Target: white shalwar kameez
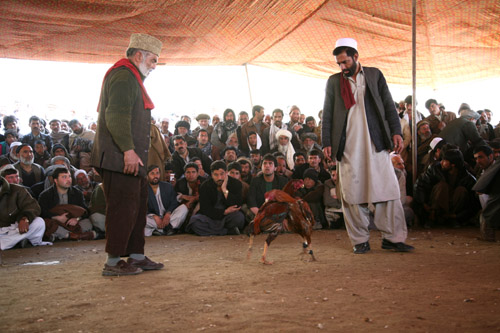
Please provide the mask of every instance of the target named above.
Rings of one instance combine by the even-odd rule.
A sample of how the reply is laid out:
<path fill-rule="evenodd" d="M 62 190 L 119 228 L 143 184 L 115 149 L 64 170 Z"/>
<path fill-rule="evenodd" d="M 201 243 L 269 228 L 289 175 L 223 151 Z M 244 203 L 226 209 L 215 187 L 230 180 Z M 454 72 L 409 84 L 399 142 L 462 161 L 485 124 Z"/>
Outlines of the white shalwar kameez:
<path fill-rule="evenodd" d="M 399 186 L 389 155 L 388 151 L 377 152 L 375 147 L 371 140 L 365 110 L 364 99 L 366 87 L 364 74 L 361 70 L 356 77 L 356 82 L 351 78 L 349 80 L 356 104 L 349 109 L 346 132 L 346 143 L 342 158 L 339 164 L 339 177 L 342 195 L 343 212 L 345 217 L 347 230 L 352 244 L 355 245 L 369 241 L 369 229 L 368 231 L 370 208 L 374 209 L 374 224 L 382 234 L 383 238 L 395 243 L 404 242 L 407 236 L 407 231 L 403 208 L 401 204 Z"/>

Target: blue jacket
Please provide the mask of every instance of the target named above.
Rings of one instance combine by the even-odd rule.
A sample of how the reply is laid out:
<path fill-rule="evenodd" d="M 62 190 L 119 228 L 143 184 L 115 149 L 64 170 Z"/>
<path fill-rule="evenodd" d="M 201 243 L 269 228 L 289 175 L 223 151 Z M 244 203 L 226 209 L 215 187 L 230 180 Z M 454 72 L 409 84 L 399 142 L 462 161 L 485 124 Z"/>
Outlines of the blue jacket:
<path fill-rule="evenodd" d="M 173 213 L 172 212 L 179 204 L 177 200 L 177 195 L 173 187 L 170 183 L 161 181 L 160 180 L 159 185 L 160 194 L 163 206 L 167 212 Z M 155 194 L 150 186 L 148 186 L 148 214 L 154 214 L 160 216 L 160 212 L 158 203 L 156 199 Z"/>

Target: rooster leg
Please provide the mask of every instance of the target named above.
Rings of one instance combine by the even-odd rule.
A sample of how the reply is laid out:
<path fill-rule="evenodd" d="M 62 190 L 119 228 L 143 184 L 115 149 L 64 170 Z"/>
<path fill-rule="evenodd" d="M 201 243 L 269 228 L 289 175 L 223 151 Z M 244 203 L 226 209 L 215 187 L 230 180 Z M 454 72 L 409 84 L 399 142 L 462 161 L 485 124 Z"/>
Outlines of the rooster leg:
<path fill-rule="evenodd" d="M 269 265 L 273 263 L 268 261 L 267 262 L 266 257 L 268 248 L 271 242 L 277 237 L 277 233 L 271 233 L 266 240 L 264 247 L 264 250 L 261 259 L 261 263 Z"/>
<path fill-rule="evenodd" d="M 307 254 L 307 250 L 309 246 L 307 241 L 304 237 L 304 241 L 302 245 L 303 247 L 303 254 Z"/>
<path fill-rule="evenodd" d="M 252 251 L 252 247 L 254 238 L 254 234 L 251 234 L 249 240 L 249 245 L 247 253 L 247 260 L 250 259 Z"/>
<path fill-rule="evenodd" d="M 317 261 L 314 255 L 311 244 L 309 244 L 308 247 L 309 251 L 308 252 L 311 256 L 311 261 Z"/>

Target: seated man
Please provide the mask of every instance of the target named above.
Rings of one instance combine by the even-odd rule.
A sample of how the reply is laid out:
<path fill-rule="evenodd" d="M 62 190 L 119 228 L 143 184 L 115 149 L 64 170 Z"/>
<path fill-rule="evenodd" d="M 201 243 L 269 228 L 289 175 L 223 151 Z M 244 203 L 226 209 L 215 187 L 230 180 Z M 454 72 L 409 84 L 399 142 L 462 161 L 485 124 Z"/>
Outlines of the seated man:
<path fill-rule="evenodd" d="M 482 210 L 480 216 L 480 225 L 481 239 L 488 241 L 496 241 L 496 229 L 500 229 L 500 164 L 499 160 L 495 160 L 489 167 L 485 169 L 478 181 L 472 189 L 480 195 L 487 196 L 487 198 L 483 197 L 482 204 Z"/>
<path fill-rule="evenodd" d="M 328 223 L 332 229 L 337 229 L 343 227 L 343 218 L 341 197 L 340 188 L 337 186 L 338 182 L 336 165 L 333 165 L 330 169 L 331 179 L 327 180 L 324 184 L 323 201 L 325 208 L 325 216 Z"/>
<path fill-rule="evenodd" d="M 35 163 L 40 165 L 44 168 L 48 167 L 50 162 L 51 156 L 46 147 L 45 142 L 41 140 L 37 140 L 36 142 L 35 140 L 34 161 Z"/>
<path fill-rule="evenodd" d="M 294 170 L 298 167 L 305 164 L 306 162 L 306 154 L 303 154 L 305 153 L 298 151 L 300 152 L 296 152 L 293 156 L 294 162 Z"/>
<path fill-rule="evenodd" d="M 18 170 L 24 186 L 30 187 L 39 182 L 43 181 L 45 178 L 45 172 L 42 166 L 34 163 L 34 159 L 33 150 L 31 146 L 27 144 L 20 144 L 16 149 L 16 151 L 19 155 L 19 161 L 14 164 L 14 167 Z"/>
<path fill-rule="evenodd" d="M 301 141 L 301 148 L 304 153 L 307 154 L 313 150 L 317 150 L 321 151 L 322 150 L 321 146 L 317 143 L 318 139 L 317 135 L 315 133 L 309 132 L 311 133 L 303 133 L 300 135 Z"/>
<path fill-rule="evenodd" d="M 278 143 L 275 149 L 271 150 L 271 153 L 277 152 L 282 153 L 284 157 L 286 162 L 286 166 L 287 166 L 289 170 L 293 170 L 295 166 L 294 157 L 295 151 L 291 142 L 292 135 L 291 132 L 285 129 L 281 129 L 275 134 L 276 140 Z"/>
<path fill-rule="evenodd" d="M 236 161 L 237 157 L 237 150 L 236 148 L 231 146 L 228 146 L 224 149 L 223 154 L 223 159 L 226 164 L 228 164 Z"/>
<path fill-rule="evenodd" d="M 318 176 L 318 172 L 312 168 L 308 168 L 303 174 L 304 186 L 295 192 L 295 196 L 299 197 L 308 203 L 314 216 L 315 222 L 312 228 L 316 230 L 329 227 L 326 220 L 324 213 L 323 199 L 324 185 L 319 181 Z"/>
<path fill-rule="evenodd" d="M 74 163 L 72 163 L 72 159 L 69 153 L 65 147 L 61 144 L 54 144 L 50 153 L 51 157 L 52 158 L 57 156 L 61 156 L 67 158 L 71 165 L 74 165 Z"/>
<path fill-rule="evenodd" d="M 9 129 L 5 131 L 5 141 L 0 142 L 0 155 L 7 155 L 10 151 L 10 145 L 14 142 L 19 140 L 19 134 L 16 130 L 12 129 Z"/>
<path fill-rule="evenodd" d="M 308 158 L 307 161 L 309 162 L 295 168 L 292 177 L 294 179 L 303 179 L 303 173 L 309 168 L 315 169 L 318 174 L 318 179 L 323 183 L 332 177 L 330 175 L 325 169 L 323 165 L 323 153 L 319 150 L 313 149 L 307 154 Z"/>
<path fill-rule="evenodd" d="M 52 241 L 56 239 L 87 240 L 91 240 L 97 238 L 97 233 L 92 230 L 92 224 L 87 217 L 87 209 L 82 192 L 71 185 L 72 181 L 70 173 L 67 168 L 56 168 L 52 174 L 54 185 L 45 190 L 41 193 L 38 201 L 42 210 L 41 216 L 45 219 L 46 225 L 46 229 L 45 236 Z M 57 215 L 52 210 L 59 206 L 68 204 L 83 208 L 85 212 L 83 215 L 76 217 L 68 212 Z"/>
<path fill-rule="evenodd" d="M 251 183 L 252 177 L 252 163 L 249 159 L 244 157 L 241 157 L 237 159 L 237 161 L 241 167 L 241 180 L 249 185 Z"/>
<path fill-rule="evenodd" d="M 80 123 L 78 119 L 72 119 L 68 124 L 72 131 L 69 138 L 69 152 L 71 156 L 72 160 L 78 168 L 85 170 L 88 172 L 91 170 L 90 161 L 90 157 L 94 139 L 95 137 L 95 131 L 87 129 Z M 61 129 L 64 123 L 64 121 L 61 125 Z"/>
<path fill-rule="evenodd" d="M 203 181 L 209 178 L 211 176 L 204 171 L 202 162 L 200 158 L 196 157 L 195 157 L 190 160 L 190 163 L 194 163 L 198 166 L 198 170 L 197 172 L 199 177 L 203 178 Z M 184 170 L 186 170 L 186 166 L 185 165 Z"/>
<path fill-rule="evenodd" d="M 13 184 L 21 186 L 25 188 L 32 197 L 34 197 L 34 195 L 31 189 L 31 188 L 22 185 L 21 180 L 19 176 L 19 171 L 11 165 L 9 164 L 0 168 L 0 176 L 5 178 L 9 184 Z"/>
<path fill-rule="evenodd" d="M 21 247 L 25 247 L 29 241 L 34 246 L 51 244 L 41 241 L 45 230 L 45 223 L 40 217 L 40 207 L 38 204 L 23 187 L 14 184 L 10 184 L 2 177 L 0 177 L 0 250 L 6 250 L 11 248 L 20 243 Z"/>
<path fill-rule="evenodd" d="M 243 140 L 246 140 L 247 145 L 247 149 L 242 151 L 245 156 L 248 156 L 250 151 L 253 150 L 260 150 L 262 146 L 262 141 L 260 136 L 254 131 L 250 131 L 245 139 L 244 137 Z"/>
<path fill-rule="evenodd" d="M 83 193 L 87 207 L 90 203 L 91 196 L 94 190 L 98 184 L 97 182 L 91 181 L 86 171 L 82 169 L 75 171 L 76 186 L 75 187 Z"/>
<path fill-rule="evenodd" d="M 213 130 L 213 126 L 209 125 L 210 121 L 210 116 L 207 114 L 197 114 L 199 115 L 195 118 L 197 122 L 198 120 L 199 126 L 195 128 L 192 132 L 192 136 L 199 139 L 199 134 L 203 129 L 207 135 L 207 141 L 209 141 L 211 137 Z M 211 154 L 206 154 L 209 155 Z"/>
<path fill-rule="evenodd" d="M 233 234 L 238 235 L 244 226 L 245 218 L 243 214 L 240 210 L 243 202 L 242 197 L 242 186 L 240 181 L 228 176 L 226 164 L 222 161 L 216 161 L 211 164 L 211 178 L 203 183 L 200 188 L 200 211 L 195 215 L 191 217 L 187 227 L 187 231 L 202 236 L 220 235 Z"/>
<path fill-rule="evenodd" d="M 61 130 L 61 121 L 58 119 L 52 119 L 49 123 L 49 124 L 51 130 L 50 134 L 49 134 L 52 139 L 53 144 L 61 144 L 67 148 L 69 147 L 69 132 Z"/>
<path fill-rule="evenodd" d="M 477 180 L 465 169 L 462 152 L 456 149 L 446 151 L 440 163 L 429 167 L 416 181 L 414 192 L 414 199 L 416 204 L 421 208 L 418 213 L 421 221 L 430 221 L 430 224 L 426 222 L 424 226 L 429 227 L 438 222 L 446 222 L 455 227 L 460 227 L 465 220 L 475 214 L 477 210 L 477 205 L 474 194 L 471 190 Z"/>
<path fill-rule="evenodd" d="M 177 194 L 177 201 L 186 206 L 189 211 L 185 221 L 189 221 L 190 217 L 194 214 L 199 210 L 199 189 L 201 184 L 209 178 L 207 177 L 202 177 L 199 172 L 203 170 L 197 163 L 190 162 L 184 166 L 184 176 L 176 182 L 174 188 Z M 181 231 L 183 231 L 184 227 L 181 227 Z"/>
<path fill-rule="evenodd" d="M 194 157 L 199 157 L 202 162 L 203 168 L 208 174 L 210 171 L 210 165 L 211 161 L 209 157 L 203 153 L 200 149 L 196 148 L 189 148 L 185 138 L 180 135 L 175 135 L 172 140 L 174 145 L 175 151 L 172 156 L 172 166 L 175 173 L 175 177 L 178 181 L 181 177 L 184 172 L 184 166 Z"/>
<path fill-rule="evenodd" d="M 31 132 L 23 137 L 21 141 L 24 144 L 28 144 L 34 149 L 36 140 L 41 140 L 45 142 L 48 150 L 50 151 L 52 148 L 52 140 L 50 136 L 46 134 L 42 133 L 43 126 L 40 118 L 36 116 L 32 116 L 29 120 L 29 125 L 31 129 Z"/>
<path fill-rule="evenodd" d="M 262 157 L 260 150 L 254 150 L 250 151 L 250 159 L 253 165 L 253 168 L 251 173 L 252 175 L 253 176 L 257 174 L 261 171 Z"/>
<path fill-rule="evenodd" d="M 276 152 L 274 154 L 277 160 L 277 164 L 276 173 L 281 176 L 286 177 L 288 181 L 292 176 L 293 172 L 287 168 L 287 164 L 285 156 L 281 155 L 281 154 Z"/>
<path fill-rule="evenodd" d="M 490 195 L 488 194 L 479 192 L 478 195 L 482 210 L 479 218 L 480 226 L 480 230 L 482 239 L 488 241 L 495 241 L 495 232 L 493 227 L 494 223 L 491 217 L 488 221 L 485 217 L 484 210 L 489 211 L 487 210 L 493 208 L 487 206 L 495 203 L 493 199 L 490 203 Z M 479 179 L 492 168 L 493 165 L 500 163 L 500 162 L 494 160 L 493 151 L 489 146 L 479 146 L 474 149 L 474 157 L 476 161 L 477 176 Z M 500 192 L 498 189 L 496 192 Z"/>
<path fill-rule="evenodd" d="M 246 183 L 242 181 L 241 176 L 241 165 L 237 162 L 233 162 L 228 165 L 228 175 L 238 180 L 242 183 L 242 194 L 243 202 L 242 209 L 245 214 L 246 210 L 243 208 L 246 206 L 246 202 L 249 188 L 249 184 Z"/>
<path fill-rule="evenodd" d="M 272 154 L 266 154 L 263 159 L 262 164 L 262 173 L 254 177 L 251 182 L 249 192 L 248 191 L 247 203 L 250 210 L 251 214 L 247 216 L 247 220 L 250 221 L 254 218 L 260 208 L 265 201 L 265 193 L 271 190 L 276 189 L 282 190 L 288 181 L 286 177 L 280 176 L 275 173 L 277 165 L 277 160 Z"/>
<path fill-rule="evenodd" d="M 188 213 L 188 208 L 184 205 L 179 205 L 174 187 L 170 183 L 166 182 L 160 181 L 161 176 L 159 167 L 155 165 L 149 166 L 147 175 L 149 184 L 148 191 L 148 209 L 145 230 L 145 236 L 149 237 L 154 234 L 162 235 L 165 234 L 169 236 L 176 233 L 184 221 Z"/>
<path fill-rule="evenodd" d="M 106 203 L 102 183 L 97 185 L 92 193 L 89 208 L 90 216 L 90 220 L 94 228 L 97 232 L 99 237 L 104 237 L 105 233 Z"/>
<path fill-rule="evenodd" d="M 182 136 L 190 147 L 196 145 L 196 139 L 190 135 L 190 123 L 184 120 L 180 120 L 175 124 L 175 128 L 174 135 L 178 135 Z"/>
<path fill-rule="evenodd" d="M 197 148 L 198 148 L 213 161 L 221 159 L 220 158 L 220 151 L 217 147 L 217 146 L 211 144 L 209 140 L 210 136 L 207 130 L 202 128 L 197 133 L 197 144 L 192 147 Z"/>

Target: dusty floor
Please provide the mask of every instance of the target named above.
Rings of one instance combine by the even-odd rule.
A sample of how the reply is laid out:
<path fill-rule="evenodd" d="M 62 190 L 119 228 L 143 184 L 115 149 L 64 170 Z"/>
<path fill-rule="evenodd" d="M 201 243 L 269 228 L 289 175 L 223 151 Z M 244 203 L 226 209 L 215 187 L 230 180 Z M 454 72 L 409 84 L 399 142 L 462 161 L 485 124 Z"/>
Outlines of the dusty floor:
<path fill-rule="evenodd" d="M 372 252 L 364 255 L 352 255 L 345 230 L 318 231 L 313 234 L 313 244 L 318 261 L 310 262 L 300 256 L 301 249 L 300 238 L 293 234 L 280 235 L 270 248 L 269 257 L 275 264 L 266 266 L 259 263 L 260 252 L 265 239 L 263 235 L 257 237 L 252 258 L 246 261 L 247 236 L 199 237 L 188 235 L 148 238 L 146 246 L 147 253 L 152 259 L 166 263 L 166 269 L 130 277 L 106 278 L 100 275 L 105 256 L 104 241 L 60 242 L 52 246 L 10 250 L 3 253 L 3 265 L 0 269 L 0 332 L 190 332 L 203 331 L 226 332 L 306 332 L 320 330 L 331 332 L 500 332 L 500 243 L 487 243 L 477 240 L 478 232 L 473 229 L 448 230 L 434 229 L 410 231 L 408 242 L 416 247 L 415 253 L 393 253 L 380 249 L 380 234 L 372 231 Z M 60 261 L 56 265 L 45 266 L 24 264 L 41 262 Z"/>

